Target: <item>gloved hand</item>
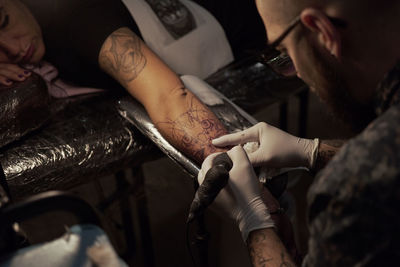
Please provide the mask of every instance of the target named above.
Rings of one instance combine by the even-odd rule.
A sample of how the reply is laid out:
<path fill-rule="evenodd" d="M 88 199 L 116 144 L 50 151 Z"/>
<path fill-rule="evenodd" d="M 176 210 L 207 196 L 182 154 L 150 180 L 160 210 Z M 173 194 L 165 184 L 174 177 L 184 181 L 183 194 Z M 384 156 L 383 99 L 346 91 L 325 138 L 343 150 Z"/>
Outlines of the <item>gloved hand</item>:
<path fill-rule="evenodd" d="M 227 192 L 231 190 L 227 186 L 222 190 L 221 190 L 214 201 L 210 206 L 210 210 L 211 209 L 219 215 L 223 219 L 234 220 L 236 219 L 235 210 L 236 206 L 236 202 L 231 193 Z M 217 156 L 223 152 L 218 152 L 209 155 L 203 162 L 200 170 L 198 174 L 198 182 L 200 185 L 204 182 L 205 176 L 208 171 L 213 165 L 213 161 Z"/>
<path fill-rule="evenodd" d="M 221 208 L 225 212 L 229 212 L 231 217 L 235 219 L 242 234 L 243 241 L 246 241 L 249 233 L 254 230 L 258 229 L 274 227 L 274 224 L 268 211 L 268 210 L 261 197 L 261 191 L 259 182 L 249 161 L 245 152 L 241 146 L 237 146 L 226 152 L 233 162 L 233 166 L 229 173 L 230 177 L 228 182 L 228 186 L 221 191 L 215 200 L 215 204 Z M 203 181 L 204 175 L 212 165 L 212 160 L 217 155 L 213 154 L 206 158 L 199 173 L 199 184 Z"/>
<path fill-rule="evenodd" d="M 261 122 L 246 130 L 236 133 L 227 135 L 217 138 L 212 141 L 213 145 L 221 147 L 242 144 L 249 142 L 259 142 L 259 148 L 253 152 L 248 154 L 251 163 L 255 166 L 265 165 L 272 168 L 293 167 L 306 167 L 310 169 L 314 166 L 316 160 L 319 142 L 319 139 L 305 139 L 293 136 L 277 128 L 267 124 L 268 123 Z"/>

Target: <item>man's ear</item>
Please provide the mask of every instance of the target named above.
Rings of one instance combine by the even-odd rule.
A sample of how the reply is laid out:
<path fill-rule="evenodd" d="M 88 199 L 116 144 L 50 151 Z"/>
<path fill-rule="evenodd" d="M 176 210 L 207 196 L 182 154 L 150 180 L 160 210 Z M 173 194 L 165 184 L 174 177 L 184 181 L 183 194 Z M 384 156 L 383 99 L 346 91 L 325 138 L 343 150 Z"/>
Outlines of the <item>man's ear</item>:
<path fill-rule="evenodd" d="M 339 32 L 335 26 L 334 26 L 329 18 L 326 14 L 319 10 L 314 8 L 305 8 L 301 13 L 300 17 L 303 25 L 313 32 L 318 35 L 318 39 L 321 45 L 327 49 L 330 54 L 340 60 L 341 54 L 341 37 Z"/>

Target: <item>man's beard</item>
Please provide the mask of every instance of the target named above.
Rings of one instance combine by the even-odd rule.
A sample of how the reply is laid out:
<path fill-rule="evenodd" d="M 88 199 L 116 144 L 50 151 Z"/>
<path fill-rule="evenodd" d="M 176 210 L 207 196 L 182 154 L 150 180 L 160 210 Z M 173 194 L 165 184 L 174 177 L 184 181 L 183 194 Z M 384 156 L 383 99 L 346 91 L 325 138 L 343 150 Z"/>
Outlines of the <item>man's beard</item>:
<path fill-rule="evenodd" d="M 316 46 L 311 49 L 309 61 L 314 63 L 313 70 L 310 70 L 306 73 L 311 75 L 302 75 L 305 81 L 315 92 L 321 100 L 325 103 L 336 118 L 350 126 L 355 133 L 361 132 L 376 116 L 372 104 L 363 104 L 352 96 L 345 80 L 339 69 L 335 66 L 335 62 L 329 62 L 330 55 L 324 55 Z"/>

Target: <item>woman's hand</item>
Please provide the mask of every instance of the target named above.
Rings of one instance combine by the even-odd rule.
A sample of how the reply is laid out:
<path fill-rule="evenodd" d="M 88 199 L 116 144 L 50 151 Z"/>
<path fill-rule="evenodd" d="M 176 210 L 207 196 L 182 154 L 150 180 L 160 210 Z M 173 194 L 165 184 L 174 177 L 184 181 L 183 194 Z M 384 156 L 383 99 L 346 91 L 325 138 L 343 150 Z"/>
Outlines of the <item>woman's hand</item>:
<path fill-rule="evenodd" d="M 0 63 L 0 84 L 2 84 L 8 86 L 12 85 L 15 82 L 21 82 L 31 75 L 31 71 L 25 69 L 16 64 L 4 63 Z"/>

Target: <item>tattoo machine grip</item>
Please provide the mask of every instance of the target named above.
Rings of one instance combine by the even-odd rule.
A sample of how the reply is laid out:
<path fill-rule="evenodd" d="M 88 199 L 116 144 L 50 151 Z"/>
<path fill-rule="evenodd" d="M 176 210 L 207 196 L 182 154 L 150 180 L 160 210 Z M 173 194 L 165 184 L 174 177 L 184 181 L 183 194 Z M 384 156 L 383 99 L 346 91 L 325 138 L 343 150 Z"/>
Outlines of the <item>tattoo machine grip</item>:
<path fill-rule="evenodd" d="M 222 153 L 217 155 L 213 161 L 213 165 L 207 172 L 204 179 L 203 183 L 199 187 L 197 191 L 190 207 L 187 223 L 191 222 L 197 217 L 201 215 L 205 210 L 214 200 L 217 196 L 220 191 L 225 187 L 228 182 L 229 178 L 229 172 L 233 165 L 233 163 L 227 154 L 228 153 Z"/>

